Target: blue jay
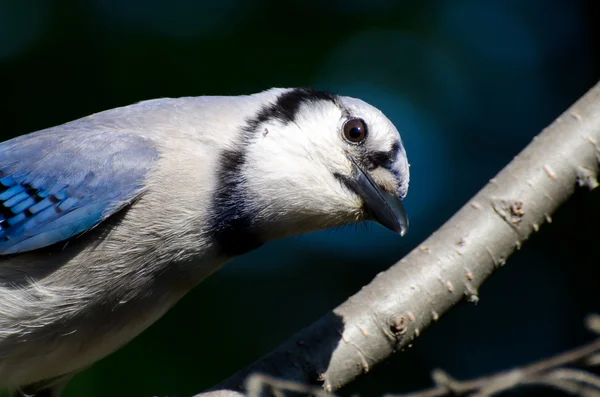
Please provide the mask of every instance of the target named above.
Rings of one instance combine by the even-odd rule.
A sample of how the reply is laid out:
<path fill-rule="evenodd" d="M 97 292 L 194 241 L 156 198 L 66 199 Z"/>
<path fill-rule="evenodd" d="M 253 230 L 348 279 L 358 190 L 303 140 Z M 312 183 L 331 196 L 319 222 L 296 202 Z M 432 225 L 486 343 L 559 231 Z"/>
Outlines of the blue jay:
<path fill-rule="evenodd" d="M 187 292 L 229 260 L 274 239 L 371 219 L 402 235 L 409 226 L 402 202 L 408 190 L 409 168 L 405 151 L 397 129 L 379 110 L 358 99 L 307 89 L 273 89 L 252 95 L 229 97 L 209 96 L 151 100 L 94 114 L 62 125 L 21 136 L 0 144 L 0 388 L 40 396 L 59 396 L 70 376 L 120 348 L 157 320 Z"/>

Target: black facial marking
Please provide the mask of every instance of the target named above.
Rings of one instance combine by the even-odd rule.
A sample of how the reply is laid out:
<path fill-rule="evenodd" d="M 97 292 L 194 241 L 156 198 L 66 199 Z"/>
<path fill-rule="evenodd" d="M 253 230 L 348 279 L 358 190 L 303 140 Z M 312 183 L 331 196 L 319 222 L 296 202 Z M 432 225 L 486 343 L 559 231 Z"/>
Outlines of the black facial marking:
<path fill-rule="evenodd" d="M 304 88 L 299 88 L 287 91 L 280 95 L 273 104 L 263 107 L 255 119 L 249 121 L 249 126 L 252 127 L 252 122 L 255 126 L 265 121 L 275 119 L 280 121 L 285 124 L 289 123 L 294 121 L 298 112 L 302 105 L 322 101 L 329 101 L 339 106 L 339 100 L 337 95 L 327 92 Z"/>
<path fill-rule="evenodd" d="M 354 182 L 354 178 L 356 178 L 356 174 L 350 177 L 336 172 L 333 175 L 341 184 L 345 186 L 350 190 L 356 193 L 357 194 L 359 194 L 356 189 L 356 183 Z M 368 211 L 365 201 L 361 198 L 361 211 L 365 213 L 369 212 Z"/>
<path fill-rule="evenodd" d="M 260 246 L 264 243 L 258 233 L 261 228 L 254 216 L 255 209 L 249 208 L 250 201 L 246 195 L 246 182 L 241 176 L 241 172 L 246 160 L 246 148 L 256 136 L 265 130 L 259 131 L 259 126 L 263 123 L 270 120 L 277 120 L 286 124 L 294 121 L 300 108 L 304 104 L 322 101 L 329 101 L 339 105 L 338 97 L 331 93 L 309 89 L 292 89 L 278 96 L 275 102 L 261 108 L 255 117 L 247 120 L 241 132 L 241 140 L 235 149 L 223 151 L 220 156 L 217 186 L 217 190 L 213 198 L 212 209 L 211 230 L 214 230 L 214 237 L 223 254 L 233 256 L 243 254 Z"/>
<path fill-rule="evenodd" d="M 400 145 L 399 142 L 395 142 L 392 147 L 389 151 L 378 151 L 370 153 L 366 153 L 363 157 L 363 162 L 366 169 L 371 170 L 381 167 L 388 169 L 390 169 L 392 164 L 396 157 L 400 149 Z"/>

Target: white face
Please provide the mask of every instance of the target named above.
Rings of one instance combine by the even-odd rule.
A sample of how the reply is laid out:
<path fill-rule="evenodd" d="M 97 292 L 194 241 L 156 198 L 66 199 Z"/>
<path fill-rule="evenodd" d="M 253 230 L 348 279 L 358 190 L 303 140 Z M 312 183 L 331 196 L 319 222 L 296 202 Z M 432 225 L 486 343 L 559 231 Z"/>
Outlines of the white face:
<path fill-rule="evenodd" d="M 256 219 L 266 226 L 267 238 L 327 228 L 369 219 L 375 220 L 399 232 L 405 228 L 400 201 L 406 196 L 409 179 L 408 164 L 405 151 L 396 128 L 379 110 L 360 100 L 348 97 L 341 97 L 310 91 L 291 90 L 290 98 L 273 103 L 253 125 L 254 131 L 248 131 L 250 142 L 247 148 L 244 176 Z"/>

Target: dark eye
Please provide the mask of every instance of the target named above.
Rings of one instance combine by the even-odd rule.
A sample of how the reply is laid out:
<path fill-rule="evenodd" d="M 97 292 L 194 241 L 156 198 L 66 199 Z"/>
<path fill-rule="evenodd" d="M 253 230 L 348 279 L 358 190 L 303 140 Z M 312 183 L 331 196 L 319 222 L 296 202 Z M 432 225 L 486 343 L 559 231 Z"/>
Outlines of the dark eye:
<path fill-rule="evenodd" d="M 362 143 L 366 139 L 367 135 L 367 129 L 366 125 L 362 119 L 358 118 L 353 118 L 355 119 L 350 119 L 345 122 L 343 128 L 343 133 L 346 140 L 351 143 L 356 144 Z"/>

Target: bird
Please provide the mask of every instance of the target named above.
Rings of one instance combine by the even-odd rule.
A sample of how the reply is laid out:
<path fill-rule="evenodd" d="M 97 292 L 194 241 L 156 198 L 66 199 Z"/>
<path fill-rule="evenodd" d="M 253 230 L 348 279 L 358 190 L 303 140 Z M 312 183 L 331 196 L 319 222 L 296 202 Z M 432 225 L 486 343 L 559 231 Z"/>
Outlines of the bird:
<path fill-rule="evenodd" d="M 309 88 L 273 88 L 254 94 L 234 96 L 206 96 L 152 99 L 101 112 L 0 143 L 0 389 L 19 395 L 58 397 L 73 375 L 122 347 L 167 312 L 185 294 L 227 262 L 275 239 L 372 220 L 399 234 L 407 232 L 408 220 L 403 204 L 409 186 L 409 165 L 404 144 L 396 127 L 379 109 L 357 98 Z"/>

